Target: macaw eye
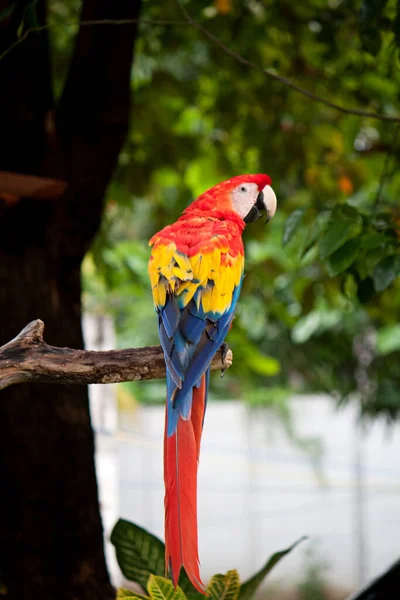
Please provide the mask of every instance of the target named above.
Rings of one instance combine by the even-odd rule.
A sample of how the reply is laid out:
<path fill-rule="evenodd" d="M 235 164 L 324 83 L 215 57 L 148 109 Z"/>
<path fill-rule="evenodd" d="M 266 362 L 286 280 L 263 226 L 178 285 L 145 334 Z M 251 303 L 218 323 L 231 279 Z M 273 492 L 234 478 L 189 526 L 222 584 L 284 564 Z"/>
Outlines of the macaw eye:
<path fill-rule="evenodd" d="M 246 187 L 242 186 L 240 189 L 241 192 L 246 192 L 247 191 Z"/>

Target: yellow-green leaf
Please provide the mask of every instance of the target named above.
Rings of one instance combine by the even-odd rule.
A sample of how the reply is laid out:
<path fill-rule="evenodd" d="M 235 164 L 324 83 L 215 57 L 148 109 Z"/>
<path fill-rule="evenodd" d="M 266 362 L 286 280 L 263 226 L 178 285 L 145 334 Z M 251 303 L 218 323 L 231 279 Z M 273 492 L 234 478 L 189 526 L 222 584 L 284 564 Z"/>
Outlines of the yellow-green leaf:
<path fill-rule="evenodd" d="M 165 578 L 160 576 L 150 575 L 147 587 L 148 592 L 152 600 L 186 600 L 186 596 L 182 590 L 178 585 L 175 589 L 171 580 Z"/>
<path fill-rule="evenodd" d="M 268 376 L 273 376 L 277 375 L 280 371 L 280 364 L 278 360 L 273 357 L 268 356 L 261 353 L 257 353 L 257 355 L 252 355 L 249 361 L 249 365 L 251 369 L 261 375 Z"/>
<path fill-rule="evenodd" d="M 142 595 L 130 590 L 122 588 L 118 588 L 117 593 L 116 600 L 149 600 L 149 597 L 147 596 Z"/>
<path fill-rule="evenodd" d="M 238 572 L 235 570 L 230 570 L 225 575 L 219 574 L 213 576 L 207 588 L 207 592 L 212 600 L 236 600 L 239 594 L 240 586 L 240 582 Z"/>

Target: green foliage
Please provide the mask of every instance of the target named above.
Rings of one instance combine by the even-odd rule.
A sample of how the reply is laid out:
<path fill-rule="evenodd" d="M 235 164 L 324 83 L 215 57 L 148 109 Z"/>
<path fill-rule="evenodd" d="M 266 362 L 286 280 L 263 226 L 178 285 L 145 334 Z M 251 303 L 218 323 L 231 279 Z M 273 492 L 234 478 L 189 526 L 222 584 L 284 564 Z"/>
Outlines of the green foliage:
<path fill-rule="evenodd" d="M 149 595 L 152 600 L 185 600 L 185 595 L 179 586 L 175 589 L 171 581 L 159 576 L 151 575 L 148 582 L 147 588 Z"/>
<path fill-rule="evenodd" d="M 376 347 L 377 353 L 384 355 L 389 354 L 392 352 L 400 350 L 400 324 L 391 324 L 381 328 L 378 333 Z"/>
<path fill-rule="evenodd" d="M 400 255 L 392 255 L 384 258 L 378 263 L 373 272 L 373 279 L 375 288 L 378 293 L 386 289 L 397 277 L 400 273 Z"/>
<path fill-rule="evenodd" d="M 265 390 L 328 391 L 343 400 L 356 397 L 357 382 L 354 375 L 358 360 L 353 351 L 355 336 L 365 329 L 381 340 L 380 330 L 397 324 L 400 307 L 400 215 L 397 208 L 400 194 L 399 146 L 395 123 L 338 112 L 238 62 L 185 21 L 177 3 L 145 2 L 132 73 L 132 119 L 127 141 L 107 194 L 105 215 L 99 235 L 83 266 L 84 302 L 89 309 L 114 313 L 119 347 L 157 343 L 157 329 L 147 277 L 148 240 L 155 231 L 176 219 L 189 201 L 214 183 L 243 172 L 269 172 L 278 198 L 278 213 L 266 229 L 259 224 L 245 228 L 246 275 L 234 325 L 227 340 L 234 352 L 234 365 L 222 382 L 212 377 L 214 392 L 223 397 L 264 398 L 267 404 L 271 396 Z M 393 116 L 399 115 L 399 72 L 400 4 L 397 0 L 372 0 L 337 2 L 310 0 L 301 3 L 259 2 L 233 2 L 230 13 L 221 15 L 212 4 L 198 1 L 186 5 L 192 16 L 233 51 L 338 105 Z M 399 348 L 393 342 L 383 358 L 378 345 L 368 370 L 372 392 L 360 405 L 369 414 L 383 413 L 393 417 L 400 406 Z M 58 83 L 66 74 L 79 12 L 79 2 L 51 0 L 49 14 Z M 163 401 L 160 383 L 130 384 L 128 389 L 138 398 Z M 162 20 L 178 22 L 163 25 Z"/>
<path fill-rule="evenodd" d="M 207 595 L 213 600 L 237 600 L 240 592 L 240 584 L 238 572 L 235 570 L 230 570 L 225 575 L 219 574 L 213 576 L 207 587 Z"/>
<path fill-rule="evenodd" d="M 179 581 L 179 585 L 175 590 L 171 581 L 163 577 L 164 571 L 164 564 L 165 547 L 162 541 L 145 530 L 134 524 L 120 519 L 115 526 L 111 535 L 111 541 L 115 547 L 118 564 L 126 578 L 137 583 L 148 592 L 148 597 L 125 589 L 118 589 L 117 600 L 128 599 L 142 600 L 148 598 L 155 600 L 199 600 L 205 597 L 195 590 L 183 569 Z M 217 574 L 213 576 L 207 587 L 207 595 L 213 600 L 251 600 L 265 578 L 279 561 L 296 547 L 305 538 L 301 538 L 290 547 L 273 555 L 262 569 L 250 579 L 241 585 L 237 570 L 230 570 L 225 575 Z"/>
<path fill-rule="evenodd" d="M 124 588 L 118 588 L 117 593 L 116 600 L 121 600 L 127 598 L 133 600 L 143 600 L 148 598 L 148 596 L 143 595 Z"/>
<path fill-rule="evenodd" d="M 319 254 L 321 259 L 325 259 L 344 245 L 349 239 L 359 236 L 362 230 L 362 220 L 355 210 L 351 216 L 344 215 L 340 209 L 337 214 L 332 214 L 331 218 L 332 222 L 319 241 Z"/>
<path fill-rule="evenodd" d="M 179 586 L 175 589 L 171 581 L 166 579 L 163 577 L 154 575 L 150 575 L 148 580 L 147 587 L 148 597 L 125 589 L 119 589 L 117 593 L 117 600 L 127 599 L 134 600 L 142 600 L 150 598 L 152 600 L 185 600 L 186 596 Z"/>
<path fill-rule="evenodd" d="M 364 49 L 368 52 L 375 56 L 379 52 L 382 42 L 380 28 L 384 23 L 382 21 L 382 14 L 384 9 L 387 4 L 387 0 L 362 0 L 359 16 L 360 33 Z"/>
<path fill-rule="evenodd" d="M 164 555 L 165 550 L 164 545 L 159 539 L 152 535 L 147 531 L 128 521 L 119 519 L 112 531 L 110 541 L 115 546 L 117 560 L 123 574 L 126 579 L 136 582 L 145 589 L 149 578 L 150 574 L 159 575 L 163 575 L 165 570 Z"/>
<path fill-rule="evenodd" d="M 307 538 L 302 537 L 288 548 L 284 550 L 277 552 L 271 556 L 265 565 L 262 569 L 242 585 L 239 594 L 239 600 L 251 600 L 254 596 L 261 583 L 279 561 L 288 554 L 300 543 Z"/>

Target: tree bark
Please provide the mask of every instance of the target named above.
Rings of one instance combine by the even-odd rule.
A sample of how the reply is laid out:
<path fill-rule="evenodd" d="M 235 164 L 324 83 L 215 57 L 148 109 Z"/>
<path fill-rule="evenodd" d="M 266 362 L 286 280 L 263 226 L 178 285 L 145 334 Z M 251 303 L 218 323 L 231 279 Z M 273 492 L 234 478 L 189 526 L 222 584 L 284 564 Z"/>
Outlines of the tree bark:
<path fill-rule="evenodd" d="M 84 385 L 91 384 L 105 384 L 164 378 L 167 374 L 162 346 L 153 346 L 118 350 L 100 351 L 76 350 L 69 348 L 61 348 L 48 345 L 43 339 L 44 323 L 39 319 L 27 325 L 15 338 L 0 348 L 0 390 L 19 383 L 39 382 L 43 383 Z M 232 363 L 232 352 L 226 346 L 214 356 L 210 366 L 211 370 L 219 370 L 223 373 Z"/>
<path fill-rule="evenodd" d="M 22 198 L 16 202 L 0 202 L 0 344 L 6 343 L 31 320 L 38 318 L 45 320 L 47 340 L 54 345 L 82 348 L 80 288 L 80 264 L 100 223 L 104 192 L 110 179 L 127 130 L 129 113 L 129 85 L 133 45 L 136 35 L 136 25 L 85 28 L 79 32 L 67 82 L 59 107 L 54 106 L 50 73 L 47 32 L 31 34 L 0 61 L 0 170 L 53 178 L 69 182 L 63 197 L 53 201 Z M 0 407 L 0 578 L 7 589 L 9 600 L 52 600 L 56 598 L 109 600 L 114 597 L 104 558 L 94 461 L 94 443 L 90 420 L 86 387 L 33 385 L 16 385 L 2 392 Z M 140 2 L 87 1 L 83 3 L 82 19 L 137 19 Z M 19 2 L 11 15 L 0 23 L 0 52 L 9 47 L 15 39 L 28 0 Z M 45 23 L 45 0 L 35 2 L 38 22 Z"/>

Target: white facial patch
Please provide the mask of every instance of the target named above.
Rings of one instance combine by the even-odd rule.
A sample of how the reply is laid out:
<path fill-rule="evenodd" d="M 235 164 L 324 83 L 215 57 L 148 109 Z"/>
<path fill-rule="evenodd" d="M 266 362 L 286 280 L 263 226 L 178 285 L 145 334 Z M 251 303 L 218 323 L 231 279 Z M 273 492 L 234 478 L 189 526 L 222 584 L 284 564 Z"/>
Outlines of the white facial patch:
<path fill-rule="evenodd" d="M 259 191 L 256 183 L 243 183 L 238 186 L 233 190 L 232 195 L 232 206 L 234 211 L 243 219 L 244 219 L 256 202 Z M 265 189 L 270 186 L 267 186 L 263 189 Z"/>
<path fill-rule="evenodd" d="M 276 211 L 277 205 L 277 199 L 275 194 L 272 188 L 268 185 L 263 188 L 264 202 L 264 204 L 268 213 L 268 214 L 269 219 L 272 219 Z"/>

